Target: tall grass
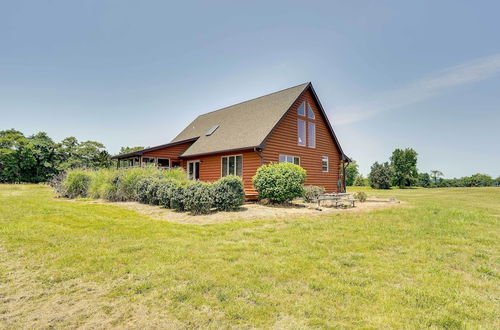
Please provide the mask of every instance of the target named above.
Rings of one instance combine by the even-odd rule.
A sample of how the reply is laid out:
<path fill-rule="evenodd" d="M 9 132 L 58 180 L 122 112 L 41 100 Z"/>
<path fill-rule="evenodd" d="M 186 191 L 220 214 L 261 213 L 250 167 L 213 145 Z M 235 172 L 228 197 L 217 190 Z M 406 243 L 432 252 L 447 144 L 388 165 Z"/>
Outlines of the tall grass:
<path fill-rule="evenodd" d="M 161 179 L 169 179 L 178 182 L 183 182 L 187 181 L 187 176 L 183 169 L 160 170 L 150 166 L 145 168 L 119 169 L 111 169 L 89 170 L 78 169 L 68 171 L 65 179 L 61 185 L 61 195 L 72 198 L 81 197 L 102 198 L 114 201 L 134 201 L 139 200 L 137 193 L 136 187 L 139 181 L 144 178 Z"/>

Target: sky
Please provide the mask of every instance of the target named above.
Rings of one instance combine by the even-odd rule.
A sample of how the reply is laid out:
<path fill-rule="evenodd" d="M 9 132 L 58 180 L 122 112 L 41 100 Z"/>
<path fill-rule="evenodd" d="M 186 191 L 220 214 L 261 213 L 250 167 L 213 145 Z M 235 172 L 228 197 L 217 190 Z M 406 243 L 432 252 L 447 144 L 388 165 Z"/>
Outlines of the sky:
<path fill-rule="evenodd" d="M 0 0 L 0 130 L 14 128 L 28 135 L 44 130 L 57 142 L 68 136 L 103 142 L 111 153 L 117 153 L 122 146 L 152 146 L 168 142 L 198 115 L 311 80 L 345 153 L 359 163 L 361 172 L 366 175 L 374 161 L 387 161 L 395 148 L 413 147 L 418 153 L 419 171 L 441 170 L 446 177 L 458 177 L 481 172 L 497 177 L 500 173 L 500 1 L 300 1 L 96 1 Z"/>

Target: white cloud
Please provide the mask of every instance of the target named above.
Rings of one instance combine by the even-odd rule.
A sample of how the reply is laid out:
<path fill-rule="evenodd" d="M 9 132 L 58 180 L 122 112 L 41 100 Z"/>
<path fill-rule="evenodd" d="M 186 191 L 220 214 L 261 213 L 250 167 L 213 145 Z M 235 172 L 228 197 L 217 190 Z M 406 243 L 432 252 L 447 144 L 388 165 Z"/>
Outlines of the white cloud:
<path fill-rule="evenodd" d="M 414 82 L 404 87 L 388 92 L 382 94 L 370 101 L 345 107 L 339 107 L 334 110 L 336 125 L 344 125 L 367 119 L 380 113 L 392 110 L 424 100 L 444 92 L 448 89 L 458 86 L 483 80 L 492 77 L 500 72 L 500 53 L 495 55 L 478 59 L 455 66 L 449 67 Z"/>

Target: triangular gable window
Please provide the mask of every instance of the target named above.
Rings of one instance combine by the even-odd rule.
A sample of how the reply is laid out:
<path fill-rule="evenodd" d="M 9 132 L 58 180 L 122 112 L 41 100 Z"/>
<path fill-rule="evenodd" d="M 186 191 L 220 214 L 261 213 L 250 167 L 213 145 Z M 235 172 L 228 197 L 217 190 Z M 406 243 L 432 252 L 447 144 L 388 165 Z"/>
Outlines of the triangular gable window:
<path fill-rule="evenodd" d="M 308 102 L 307 106 L 308 112 L 307 117 L 311 119 L 315 119 L 315 115 L 310 105 L 309 104 Z"/>
<path fill-rule="evenodd" d="M 302 102 L 298 108 L 297 113 L 299 114 L 297 115 L 305 116 L 305 105 L 306 101 Z"/>

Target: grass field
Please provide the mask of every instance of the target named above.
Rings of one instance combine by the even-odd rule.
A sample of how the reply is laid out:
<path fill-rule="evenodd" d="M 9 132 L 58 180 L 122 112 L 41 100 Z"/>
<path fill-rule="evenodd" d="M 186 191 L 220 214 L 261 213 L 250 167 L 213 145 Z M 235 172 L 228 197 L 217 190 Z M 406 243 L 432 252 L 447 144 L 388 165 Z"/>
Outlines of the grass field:
<path fill-rule="evenodd" d="M 406 206 L 363 213 L 344 213 L 312 219 L 241 221 L 209 225 L 184 225 L 155 220 L 115 206 L 77 202 L 71 203 L 55 200 L 50 187 L 39 185 L 0 185 L 0 328 L 63 327 L 136 327 L 189 328 L 200 327 L 273 328 L 350 327 L 375 328 L 500 328 L 500 188 L 436 189 L 419 189 L 380 191 L 362 189 L 376 196 L 393 196 L 405 202 Z"/>

